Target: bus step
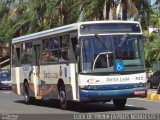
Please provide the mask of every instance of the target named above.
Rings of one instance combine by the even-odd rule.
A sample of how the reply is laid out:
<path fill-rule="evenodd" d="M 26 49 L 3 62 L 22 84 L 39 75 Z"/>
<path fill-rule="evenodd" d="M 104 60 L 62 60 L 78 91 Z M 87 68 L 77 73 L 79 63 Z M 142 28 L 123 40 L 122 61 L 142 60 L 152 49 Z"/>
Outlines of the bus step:
<path fill-rule="evenodd" d="M 41 100 L 42 98 L 42 96 L 36 96 L 37 101 L 38 100 Z"/>

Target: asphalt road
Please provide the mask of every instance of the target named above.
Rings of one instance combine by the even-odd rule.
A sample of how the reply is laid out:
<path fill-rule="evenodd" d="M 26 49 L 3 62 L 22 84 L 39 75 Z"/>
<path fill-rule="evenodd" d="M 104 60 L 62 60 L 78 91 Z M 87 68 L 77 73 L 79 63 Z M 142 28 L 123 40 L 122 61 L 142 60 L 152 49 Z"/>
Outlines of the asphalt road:
<path fill-rule="evenodd" d="M 125 109 L 121 110 L 116 110 L 113 105 L 112 102 L 106 103 L 102 103 L 82 104 L 75 104 L 68 110 L 61 110 L 58 105 L 55 105 L 51 103 L 53 102 L 46 101 L 38 102 L 31 105 L 26 105 L 23 100 L 23 96 L 18 96 L 13 93 L 9 90 L 1 90 L 0 93 L 0 114 L 4 115 L 7 114 L 27 114 L 26 116 L 30 116 L 28 114 L 35 114 L 36 116 L 40 116 L 39 115 L 43 118 L 45 113 L 46 114 L 50 114 L 54 115 L 61 114 L 66 114 L 64 115 L 72 114 L 72 118 L 73 117 L 77 117 L 72 119 L 79 119 L 79 116 L 73 116 L 75 114 L 100 114 L 123 114 L 130 113 L 134 114 L 139 113 L 160 113 L 160 101 L 154 101 L 148 100 L 144 98 L 140 98 L 128 99 Z"/>

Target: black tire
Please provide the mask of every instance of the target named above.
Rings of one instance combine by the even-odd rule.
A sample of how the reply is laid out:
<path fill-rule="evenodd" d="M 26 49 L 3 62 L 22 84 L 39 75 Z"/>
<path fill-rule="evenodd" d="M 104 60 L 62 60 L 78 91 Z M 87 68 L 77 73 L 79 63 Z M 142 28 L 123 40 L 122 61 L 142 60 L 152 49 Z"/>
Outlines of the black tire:
<path fill-rule="evenodd" d="M 118 109 L 123 109 L 125 106 L 127 99 L 113 99 L 114 106 Z"/>
<path fill-rule="evenodd" d="M 34 99 L 34 98 L 30 96 L 29 90 L 29 86 L 28 82 L 25 82 L 24 85 L 24 100 L 26 104 L 28 104 L 33 103 Z"/>
<path fill-rule="evenodd" d="M 59 100 L 61 109 L 65 110 L 66 109 L 68 108 L 68 103 L 66 99 L 66 94 L 64 86 L 60 86 L 59 91 Z"/>

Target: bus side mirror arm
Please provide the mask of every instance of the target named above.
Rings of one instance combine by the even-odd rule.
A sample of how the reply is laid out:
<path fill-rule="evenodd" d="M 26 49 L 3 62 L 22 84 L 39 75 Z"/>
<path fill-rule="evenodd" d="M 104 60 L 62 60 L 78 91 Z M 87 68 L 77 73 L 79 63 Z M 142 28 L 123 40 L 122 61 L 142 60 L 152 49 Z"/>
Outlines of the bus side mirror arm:
<path fill-rule="evenodd" d="M 81 49 L 80 45 L 76 45 L 75 50 L 75 55 L 78 56 L 80 55 L 80 49 Z"/>

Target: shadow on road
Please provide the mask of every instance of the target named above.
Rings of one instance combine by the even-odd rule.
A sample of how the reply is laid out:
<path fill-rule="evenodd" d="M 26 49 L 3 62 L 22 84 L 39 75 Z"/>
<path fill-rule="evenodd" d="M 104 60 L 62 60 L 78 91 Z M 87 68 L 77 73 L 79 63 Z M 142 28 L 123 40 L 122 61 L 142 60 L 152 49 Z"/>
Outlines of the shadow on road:
<path fill-rule="evenodd" d="M 109 111 L 107 112 L 114 111 L 120 111 L 124 110 L 122 111 L 137 110 L 148 110 L 142 107 L 131 106 L 127 106 L 123 109 L 119 110 L 121 109 L 116 109 L 112 103 L 111 102 L 107 103 L 103 104 L 105 103 L 75 103 L 71 102 L 69 103 L 70 107 L 67 109 L 70 111 L 84 113 L 88 113 L 92 112 L 90 113 L 97 112 L 105 112 Z M 43 107 L 47 107 L 55 109 L 60 109 L 60 107 L 58 101 L 54 100 L 55 101 L 51 100 L 53 101 L 37 101 L 29 105 L 32 105 L 32 107 L 35 106 Z M 14 101 L 14 102 L 23 104 L 27 104 L 22 100 L 17 100 L 19 101 Z"/>

